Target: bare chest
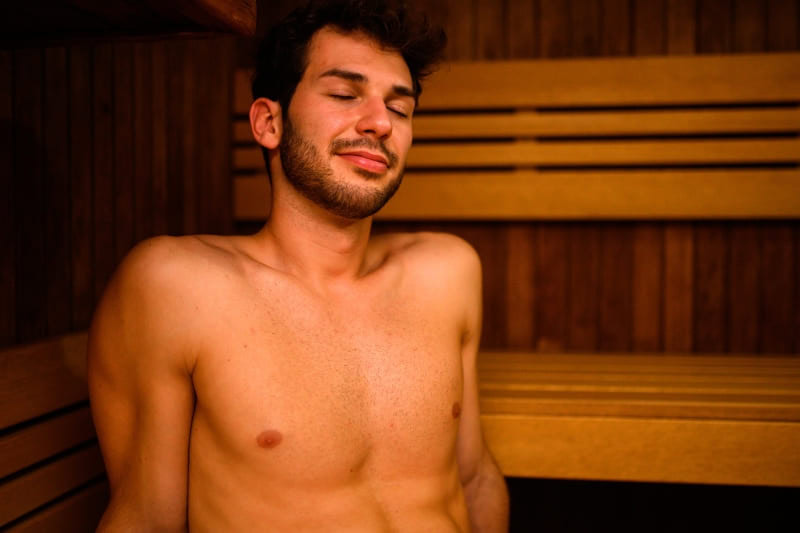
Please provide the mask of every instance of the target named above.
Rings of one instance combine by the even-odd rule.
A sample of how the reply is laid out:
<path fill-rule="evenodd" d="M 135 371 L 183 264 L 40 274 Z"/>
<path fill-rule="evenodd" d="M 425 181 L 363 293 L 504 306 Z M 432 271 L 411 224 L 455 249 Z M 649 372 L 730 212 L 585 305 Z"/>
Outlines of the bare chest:
<path fill-rule="evenodd" d="M 272 475 L 337 480 L 369 468 L 390 476 L 393 471 L 424 474 L 439 470 L 453 457 L 462 389 L 462 374 L 459 329 L 442 309 L 406 298 L 365 298 L 339 309 L 315 306 L 300 298 L 287 297 L 262 305 L 251 304 L 238 320 L 222 320 L 213 329 L 208 351 L 199 360 L 195 375 L 197 437 L 223 454 L 241 458 Z"/>

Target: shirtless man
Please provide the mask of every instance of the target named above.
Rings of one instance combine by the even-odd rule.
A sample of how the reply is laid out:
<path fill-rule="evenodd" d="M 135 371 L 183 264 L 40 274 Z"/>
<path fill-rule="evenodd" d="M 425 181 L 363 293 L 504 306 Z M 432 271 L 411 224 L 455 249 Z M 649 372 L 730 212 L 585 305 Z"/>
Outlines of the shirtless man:
<path fill-rule="evenodd" d="M 99 527 L 99 531 L 293 532 L 498 532 L 507 530 L 508 500 L 504 481 L 485 445 L 480 426 L 475 366 L 481 319 L 480 260 L 463 240 L 444 234 L 392 234 L 370 238 L 371 218 L 397 187 L 412 137 L 411 118 L 419 91 L 419 79 L 443 45 L 442 33 L 420 34 L 380 2 L 349 1 L 297 11 L 266 41 L 254 87 L 257 96 L 249 112 L 254 136 L 265 150 L 272 186 L 272 211 L 264 229 L 252 236 L 158 237 L 138 245 L 119 267 L 95 314 L 90 334 L 89 381 L 93 414 L 110 481 L 111 500 Z"/>

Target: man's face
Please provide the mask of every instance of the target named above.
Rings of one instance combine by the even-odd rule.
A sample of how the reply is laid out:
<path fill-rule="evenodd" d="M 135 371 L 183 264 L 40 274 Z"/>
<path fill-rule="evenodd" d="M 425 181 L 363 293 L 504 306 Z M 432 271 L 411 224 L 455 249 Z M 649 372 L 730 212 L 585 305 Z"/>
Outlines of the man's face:
<path fill-rule="evenodd" d="M 404 165 L 412 137 L 411 119 L 414 103 L 411 77 L 405 62 L 399 54 L 381 49 L 375 42 L 360 34 L 345 35 L 325 28 L 316 33 L 309 44 L 308 66 L 296 89 L 284 119 L 284 130 L 279 149 L 284 174 L 295 189 L 320 206 L 339 216 L 352 219 L 360 219 L 374 214 L 388 201 L 400 185 Z"/>

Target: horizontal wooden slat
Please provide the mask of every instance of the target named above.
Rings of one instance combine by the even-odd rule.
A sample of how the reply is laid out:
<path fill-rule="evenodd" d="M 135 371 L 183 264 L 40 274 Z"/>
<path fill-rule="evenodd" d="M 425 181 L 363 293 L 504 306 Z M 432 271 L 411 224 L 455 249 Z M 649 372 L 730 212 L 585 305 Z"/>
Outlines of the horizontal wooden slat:
<path fill-rule="evenodd" d="M 754 171 L 615 172 L 557 173 L 518 172 L 502 173 L 457 173 L 408 175 L 395 196 L 380 213 L 382 219 L 636 219 L 651 219 L 769 217 L 800 217 L 800 172 L 794 170 Z"/>
<path fill-rule="evenodd" d="M 800 132 L 800 108 L 767 109 L 685 110 L 558 112 L 541 112 L 529 111 L 444 115 L 419 115 L 414 118 L 413 129 L 415 139 L 439 139 L 556 136 L 574 136 L 695 135 L 705 134 L 764 133 Z M 234 143 L 254 143 L 249 121 L 245 117 L 234 121 Z"/>
<path fill-rule="evenodd" d="M 0 429 L 50 412 L 54 410 L 86 400 L 88 396 L 86 380 L 86 349 L 87 335 L 83 333 L 64 336 L 30 345 L 14 347 L 0 351 L 0 404 L 3 408 L 0 412 Z"/>
<path fill-rule="evenodd" d="M 538 416 L 484 413 L 482 422 L 487 441 L 503 472 L 507 476 L 573 479 L 785 486 L 800 486 L 800 425 L 796 423 L 602 417 L 566 416 Z"/>
<path fill-rule="evenodd" d="M 419 109 L 493 109 L 554 107 L 680 105 L 718 103 L 783 102 L 800 101 L 800 54 L 796 53 L 752 54 L 621 58 L 454 62 L 443 66 L 425 83 Z M 236 72 L 234 112 L 246 115 L 252 100 L 249 90 L 250 71 L 242 69 Z"/>
<path fill-rule="evenodd" d="M 431 77 L 420 99 L 420 109 L 497 108 L 517 108 L 521 107 L 647 105 L 795 101 L 800 100 L 800 53 L 760 54 L 551 60 L 527 61 L 460 62 L 446 65 Z"/>
<path fill-rule="evenodd" d="M 435 220 L 608 219 L 794 218 L 800 216 L 800 171 L 788 169 L 779 170 L 580 172 L 544 172 L 526 171 L 504 172 L 423 173 L 409 172 L 397 193 L 376 217 L 385 220 Z M 247 177 L 236 177 L 234 185 L 234 212 L 236 220 L 261 220 L 267 217 L 269 190 L 266 175 Z"/>
<path fill-rule="evenodd" d="M 609 136 L 719 134 L 773 132 L 800 132 L 800 108 L 786 109 L 746 109 L 677 111 L 673 110 L 640 111 L 540 112 L 523 111 L 507 113 L 488 113 L 453 115 L 419 115 L 414 120 L 414 139 L 561 136 Z"/>
<path fill-rule="evenodd" d="M 107 481 L 98 481 L 78 492 L 44 509 L 40 512 L 16 524 L 8 529 L 6 533 L 83 533 L 94 531 L 108 502 L 109 494 Z"/>
<path fill-rule="evenodd" d="M 75 452 L 0 485 L 0 526 L 7 523 L 81 485 L 102 474 L 104 469 L 98 445 L 93 445 Z"/>
<path fill-rule="evenodd" d="M 537 166 L 542 165 L 566 166 L 722 164 L 795 162 L 800 160 L 800 139 L 745 140 L 741 139 L 715 140 L 691 140 L 671 139 L 652 141 L 643 140 L 571 142 L 566 141 L 548 142 L 526 141 L 464 143 L 420 144 L 413 147 L 409 154 L 407 164 L 408 168 L 421 167 Z"/>
<path fill-rule="evenodd" d="M 792 163 L 800 161 L 800 139 L 758 139 L 697 140 L 670 139 L 666 140 L 582 141 L 555 141 L 551 142 L 527 141 L 417 144 L 410 150 L 407 162 L 407 168 L 503 167 L 526 166 L 594 166 L 717 164 Z M 234 149 L 233 161 L 236 170 L 264 169 L 264 160 L 259 148 L 240 147 Z"/>
<path fill-rule="evenodd" d="M 19 430 L 0 436 L 0 478 L 20 470 L 26 467 L 96 437 L 88 406 L 78 409 Z"/>

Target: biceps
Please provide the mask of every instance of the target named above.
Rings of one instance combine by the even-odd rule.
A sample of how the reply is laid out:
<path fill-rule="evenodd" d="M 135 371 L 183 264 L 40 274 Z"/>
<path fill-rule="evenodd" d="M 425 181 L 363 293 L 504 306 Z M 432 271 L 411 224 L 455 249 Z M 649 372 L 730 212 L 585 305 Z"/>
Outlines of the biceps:
<path fill-rule="evenodd" d="M 126 502 L 146 512 L 165 513 L 184 516 L 188 470 L 188 446 L 193 406 L 193 394 L 189 378 L 158 368 L 129 368 L 116 359 L 98 350 L 90 355 L 89 378 L 92 412 L 112 491 L 112 498 L 124 493 Z"/>

